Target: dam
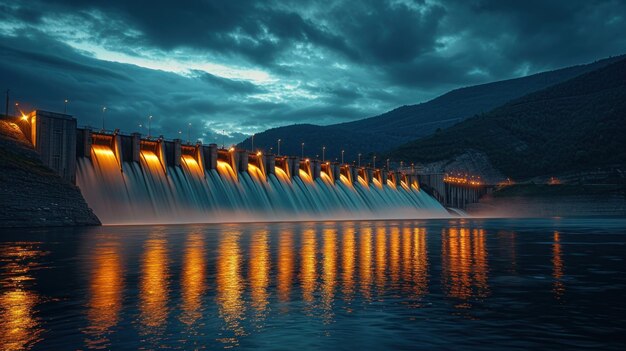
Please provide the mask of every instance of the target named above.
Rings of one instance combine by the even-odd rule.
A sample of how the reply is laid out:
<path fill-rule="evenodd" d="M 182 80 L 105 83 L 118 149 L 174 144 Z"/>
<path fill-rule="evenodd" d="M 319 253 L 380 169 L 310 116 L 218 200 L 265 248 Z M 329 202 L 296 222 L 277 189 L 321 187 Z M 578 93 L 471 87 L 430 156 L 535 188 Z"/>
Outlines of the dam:
<path fill-rule="evenodd" d="M 232 148 L 219 148 L 216 144 L 186 143 L 179 139 L 168 140 L 162 137 L 143 137 L 140 133 L 124 134 L 117 131 L 98 131 L 87 128 L 78 128 L 75 119 L 69 116 L 43 111 L 35 111 L 18 119 L 18 125 L 40 154 L 44 162 L 62 177 L 78 186 L 88 204 L 104 224 L 150 224 L 275 221 L 441 218 L 449 216 L 447 210 L 436 200 L 421 189 L 417 177 L 403 172 L 290 156 L 281 156 L 254 151 Z"/>

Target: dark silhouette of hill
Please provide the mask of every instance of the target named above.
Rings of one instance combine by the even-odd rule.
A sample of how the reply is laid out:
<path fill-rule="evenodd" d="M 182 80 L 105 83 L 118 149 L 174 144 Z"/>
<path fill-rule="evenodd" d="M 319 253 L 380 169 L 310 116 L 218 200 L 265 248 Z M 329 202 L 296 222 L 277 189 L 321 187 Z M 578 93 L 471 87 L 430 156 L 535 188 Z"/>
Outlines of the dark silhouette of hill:
<path fill-rule="evenodd" d="M 589 171 L 599 168 L 616 165 L 621 166 L 626 165 L 626 58 L 602 68 L 512 101 L 487 113 L 466 120 L 433 135 L 404 145 L 389 153 L 391 158 L 424 163 L 451 161 L 470 150 L 485 154 L 493 166 L 505 175 L 517 179 L 525 179 L 540 176 Z"/>
<path fill-rule="evenodd" d="M 621 58 L 615 57 L 597 61 L 591 64 L 581 65 L 550 71 L 519 78 L 457 89 L 424 103 L 401 107 L 377 116 L 356 121 L 326 126 L 319 126 L 307 124 L 293 125 L 271 129 L 255 135 L 255 147 L 269 151 L 270 146 L 276 149 L 278 139 L 282 139 L 281 153 L 299 155 L 301 151 L 301 143 L 305 142 L 305 153 L 312 157 L 321 153 L 322 145 L 326 146 L 329 159 L 339 158 L 342 149 L 346 151 L 346 160 L 352 160 L 356 158 L 357 153 L 378 153 L 390 150 L 398 146 L 421 137 L 431 135 L 438 129 L 446 128 L 474 115 L 489 111 L 511 100 L 600 68 L 617 61 Z M 239 145 L 250 148 L 251 140 L 246 140 Z"/>

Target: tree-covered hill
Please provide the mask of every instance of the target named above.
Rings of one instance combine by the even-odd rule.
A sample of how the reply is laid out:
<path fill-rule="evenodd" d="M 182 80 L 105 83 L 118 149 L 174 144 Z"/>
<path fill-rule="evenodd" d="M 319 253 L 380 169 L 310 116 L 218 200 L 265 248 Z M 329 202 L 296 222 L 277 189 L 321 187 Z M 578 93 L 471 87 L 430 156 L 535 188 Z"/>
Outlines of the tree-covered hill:
<path fill-rule="evenodd" d="M 271 147 L 276 148 L 277 139 L 282 139 L 281 152 L 297 155 L 301 152 L 300 147 L 302 142 L 306 144 L 305 151 L 311 157 L 321 152 L 321 147 L 326 145 L 328 157 L 332 159 L 339 157 L 341 150 L 346 150 L 346 159 L 355 159 L 358 153 L 384 152 L 421 137 L 430 135 L 436 131 L 453 125 L 476 114 L 484 113 L 509 101 L 605 66 L 620 59 L 620 57 L 612 57 L 589 64 L 570 67 L 519 78 L 457 89 L 427 102 L 415 105 L 404 106 L 374 117 L 347 123 L 324 126 L 305 124 L 287 126 L 271 129 L 255 135 L 255 146 L 267 150 Z M 252 141 L 248 139 L 241 143 L 241 147 L 250 147 Z"/>
<path fill-rule="evenodd" d="M 487 113 L 476 116 L 431 136 L 403 145 L 389 153 L 389 157 L 424 163 L 452 160 L 468 150 L 475 150 L 486 155 L 493 166 L 507 176 L 517 179 L 526 179 L 537 176 L 560 174 L 579 171 L 587 171 L 614 165 L 626 165 L 626 58 L 615 63 L 537 92 L 532 93 L 508 103 Z"/>

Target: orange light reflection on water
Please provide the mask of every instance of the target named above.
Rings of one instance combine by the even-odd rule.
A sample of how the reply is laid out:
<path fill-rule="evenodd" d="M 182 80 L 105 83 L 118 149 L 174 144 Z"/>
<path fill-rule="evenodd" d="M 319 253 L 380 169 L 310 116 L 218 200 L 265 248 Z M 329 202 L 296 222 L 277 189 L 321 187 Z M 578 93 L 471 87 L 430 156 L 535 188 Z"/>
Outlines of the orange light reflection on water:
<path fill-rule="evenodd" d="M 31 270 L 39 265 L 38 260 L 47 254 L 39 249 L 39 243 L 9 243 L 5 246 L 0 248 L 0 256 L 3 260 L 4 266 L 2 267 L 0 285 L 2 289 L 0 296 L 0 343 L 0 349 L 9 351 L 26 350 L 30 349 L 41 340 L 41 335 L 44 331 L 40 320 L 36 315 L 36 309 L 42 298 L 30 288 L 35 282 L 31 274 Z"/>
<path fill-rule="evenodd" d="M 280 301 L 285 302 L 289 301 L 291 291 L 294 269 L 294 264 L 293 241 L 292 232 L 289 230 L 283 230 L 280 234 L 279 244 L 278 273 L 278 296 Z"/>
<path fill-rule="evenodd" d="M 202 299 L 203 295 L 206 290 L 206 268 L 204 242 L 202 234 L 193 232 L 188 235 L 185 248 L 182 266 L 181 288 L 182 298 L 182 313 L 180 319 L 182 322 L 189 326 L 193 325 L 196 321 L 202 317 Z"/>
<path fill-rule="evenodd" d="M 303 300 L 308 303 L 312 303 L 314 300 L 314 292 L 316 288 L 317 275 L 316 240 L 316 234 L 314 229 L 305 229 L 302 234 L 301 253 L 301 280 Z"/>
<path fill-rule="evenodd" d="M 123 268 L 121 256 L 121 248 L 120 243 L 107 238 L 107 241 L 97 246 L 94 250 L 91 261 L 91 266 L 87 318 L 89 322 L 89 326 L 84 330 L 87 335 L 86 344 L 91 348 L 105 348 L 109 347 L 109 341 L 107 337 L 111 330 L 119 321 L 119 316 L 122 306 L 122 294 L 124 282 L 123 277 Z"/>
<path fill-rule="evenodd" d="M 360 245 L 359 246 L 359 256 L 360 260 L 359 264 L 361 284 L 361 293 L 367 300 L 371 299 L 372 271 L 372 230 L 369 226 L 361 229 L 359 236 Z"/>
<path fill-rule="evenodd" d="M 268 238 L 269 233 L 267 229 L 261 229 L 254 232 L 252 236 L 252 240 L 250 248 L 249 275 L 249 281 L 251 292 L 252 306 L 257 312 L 257 319 L 263 319 L 268 303 L 268 288 L 270 277 L 270 258 Z"/>
<path fill-rule="evenodd" d="M 245 308 L 242 296 L 245 283 L 241 275 L 241 264 L 242 256 L 239 242 L 241 235 L 240 230 L 226 230 L 222 234 L 218 249 L 217 268 L 217 300 L 220 318 L 224 320 L 225 324 L 223 330 L 232 332 L 232 337 L 225 336 L 218 340 L 225 344 L 225 347 L 232 347 L 237 346 L 239 342 L 238 337 L 245 335 L 245 330 L 241 323 L 245 315 Z"/>
<path fill-rule="evenodd" d="M 442 230 L 442 283 L 446 289 L 447 295 L 461 300 L 466 301 L 473 297 L 485 297 L 488 292 L 488 266 L 486 246 L 486 236 L 483 229 L 474 229 L 470 234 L 470 230 L 466 228 L 451 228 Z M 471 306 L 464 302 L 456 306 L 460 308 L 467 308 Z"/>
<path fill-rule="evenodd" d="M 560 233 L 556 231 L 553 234 L 552 255 L 552 259 L 553 271 L 552 275 L 554 280 L 553 287 L 553 292 L 556 299 L 560 299 L 565 292 L 565 288 L 564 284 L 562 280 L 564 273 L 564 265 L 562 257 L 562 251 Z"/>
<path fill-rule="evenodd" d="M 142 260 L 142 272 L 140 284 L 140 318 L 142 325 L 146 328 L 145 332 L 157 335 L 161 335 L 167 321 L 168 309 L 167 305 L 169 290 L 169 285 L 167 241 L 157 235 L 152 238 L 147 240 L 144 246 L 144 254 Z"/>
<path fill-rule="evenodd" d="M 386 229 L 383 225 L 376 228 L 375 242 L 376 250 L 376 285 L 378 290 L 378 294 L 380 295 L 384 294 L 385 287 L 386 281 L 387 268 L 388 264 L 387 261 L 386 238 Z"/>
<path fill-rule="evenodd" d="M 323 254 L 322 295 L 322 302 L 324 310 L 324 319 L 325 323 L 329 323 L 332 321 L 333 311 L 333 305 L 336 281 L 337 259 L 336 243 L 337 237 L 336 229 L 326 228 L 323 231 L 323 248 L 322 250 Z"/>
<path fill-rule="evenodd" d="M 413 239 L 414 243 L 413 258 L 413 287 L 415 298 L 423 297 L 428 291 L 428 257 L 426 235 L 426 228 L 414 228 Z"/>
<path fill-rule="evenodd" d="M 355 230 L 354 226 L 351 222 L 343 229 L 343 246 L 342 259 L 343 269 L 342 273 L 343 287 L 342 292 L 345 300 L 351 301 L 354 293 L 354 275 L 355 253 Z"/>

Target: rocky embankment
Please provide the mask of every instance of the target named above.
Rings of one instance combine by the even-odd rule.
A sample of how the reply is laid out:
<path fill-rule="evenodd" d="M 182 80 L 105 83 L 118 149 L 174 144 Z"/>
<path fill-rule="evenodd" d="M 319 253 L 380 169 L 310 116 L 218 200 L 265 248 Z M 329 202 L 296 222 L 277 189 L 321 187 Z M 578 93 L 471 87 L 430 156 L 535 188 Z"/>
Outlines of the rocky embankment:
<path fill-rule="evenodd" d="M 87 205 L 78 187 L 62 179 L 40 161 L 37 153 L 16 125 L 5 120 L 0 120 L 0 227 L 27 227 L 100 225 L 100 221 Z"/>

